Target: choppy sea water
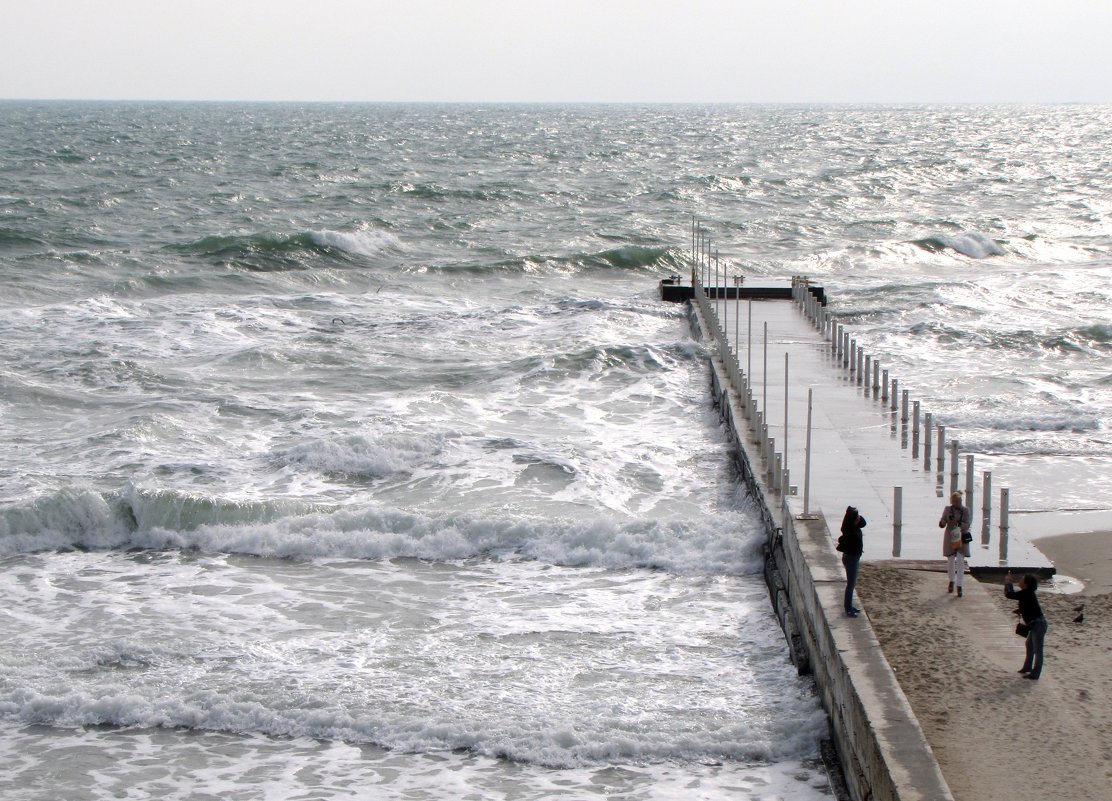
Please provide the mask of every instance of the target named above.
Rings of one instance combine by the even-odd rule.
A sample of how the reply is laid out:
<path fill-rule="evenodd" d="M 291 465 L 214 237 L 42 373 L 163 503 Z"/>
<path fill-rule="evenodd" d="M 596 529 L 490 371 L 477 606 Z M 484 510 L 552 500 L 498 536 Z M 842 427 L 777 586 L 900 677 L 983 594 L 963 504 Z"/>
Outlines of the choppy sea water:
<path fill-rule="evenodd" d="M 758 281 L 805 273 L 829 288 L 836 310 L 982 459 L 1014 478 L 1020 507 L 1108 509 L 1112 172 L 1104 143 L 1112 109 L 1101 107 L 994 108 L 367 106 L 0 103 L 0 584 L 0 765 L 4 798 L 585 798 L 824 798 L 828 781 L 816 758 L 827 724 L 808 681 L 794 675 L 759 574 L 760 526 L 737 481 L 707 389 L 704 346 L 692 339 L 681 309 L 660 303 L 655 282 L 684 268 L 692 214 L 712 228 L 725 261 Z"/>

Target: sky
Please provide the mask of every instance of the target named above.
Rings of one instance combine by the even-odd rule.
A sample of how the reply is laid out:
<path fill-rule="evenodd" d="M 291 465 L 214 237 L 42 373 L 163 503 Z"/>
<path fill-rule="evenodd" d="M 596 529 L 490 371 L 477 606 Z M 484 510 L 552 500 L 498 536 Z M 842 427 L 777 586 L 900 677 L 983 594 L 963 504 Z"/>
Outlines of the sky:
<path fill-rule="evenodd" d="M 0 98 L 404 102 L 966 103 L 1112 103 L 1112 2 L 1106 0 L 701 0 L 109 0 L 0 0 Z"/>

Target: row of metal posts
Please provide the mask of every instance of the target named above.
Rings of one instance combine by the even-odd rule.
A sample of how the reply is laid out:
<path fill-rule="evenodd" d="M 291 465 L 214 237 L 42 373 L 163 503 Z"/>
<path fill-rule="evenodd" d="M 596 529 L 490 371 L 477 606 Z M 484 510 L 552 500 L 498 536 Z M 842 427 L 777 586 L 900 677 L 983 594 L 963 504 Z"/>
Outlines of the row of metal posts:
<path fill-rule="evenodd" d="M 767 404 L 768 348 L 767 321 L 764 325 L 764 359 L 761 403 L 757 405 L 750 379 L 752 372 L 752 309 L 750 300 L 746 334 L 747 350 L 747 368 L 742 370 L 739 359 L 740 349 L 740 275 L 734 276 L 733 348 L 728 333 L 731 321 L 728 287 L 724 286 L 727 272 L 716 251 L 712 253 L 709 236 L 697 221 L 692 222 L 692 275 L 693 295 L 704 317 L 713 327 L 712 335 L 730 381 L 743 400 L 742 405 L 751 430 L 756 436 L 764 468 L 766 484 L 774 491 L 782 495 L 795 493 L 786 459 L 787 445 L 788 354 L 785 353 L 785 419 L 783 450 L 777 451 L 775 438 L 771 436 Z M 714 286 L 714 298 L 712 304 L 707 284 Z M 722 315 L 718 310 L 721 304 Z"/>
<path fill-rule="evenodd" d="M 752 300 L 748 300 L 747 329 L 747 366 L 743 372 L 740 363 L 740 275 L 734 275 L 733 348 L 728 335 L 730 319 L 726 268 L 716 249 L 712 255 L 710 235 L 694 218 L 692 222 L 691 273 L 693 295 L 705 318 L 713 326 L 713 338 L 732 385 L 743 399 L 743 408 L 759 446 L 768 485 L 783 498 L 797 490 L 790 484 L 790 469 L 787 462 L 789 421 L 789 355 L 784 352 L 784 406 L 782 451 L 777 451 L 775 437 L 771 436 L 767 399 L 768 383 L 768 323 L 764 323 L 761 403 L 757 405 L 752 384 Z M 881 367 L 880 360 L 860 348 L 843 323 L 837 322 L 810 288 L 809 278 L 798 276 L 792 278 L 792 295 L 803 313 L 831 344 L 832 359 L 847 369 L 856 382 L 868 388 L 871 380 L 872 395 L 899 417 L 905 429 L 910 421 L 916 457 L 921 433 L 924 444 L 924 470 L 930 470 L 932 428 L 937 434 L 937 469 L 940 484 L 945 466 L 946 426 L 935 425 L 930 413 L 921 416 L 920 401 L 910 402 L 908 389 L 900 389 L 898 380 Z M 810 516 L 810 477 L 813 389 L 808 389 L 804 476 L 803 516 Z M 1009 489 L 1000 489 L 999 560 L 1007 560 L 1009 524 Z M 991 521 L 991 471 L 983 471 L 982 546 L 989 545 Z M 900 555 L 902 535 L 902 487 L 893 487 L 893 555 Z M 974 501 L 974 455 L 965 455 L 965 498 L 971 512 Z M 950 493 L 957 491 L 959 480 L 959 442 L 950 440 Z M 707 286 L 714 286 L 713 304 Z"/>
<path fill-rule="evenodd" d="M 905 431 L 910 421 L 914 455 L 918 456 L 918 444 L 922 436 L 925 470 L 930 471 L 932 427 L 937 434 L 936 465 L 941 489 L 947 451 L 946 426 L 934 422 L 931 413 L 922 414 L 920 401 L 909 402 L 909 390 L 899 388 L 898 379 L 890 376 L 888 368 L 882 370 L 879 358 L 865 352 L 844 324 L 833 319 L 828 310 L 811 290 L 809 278 L 795 275 L 792 280 L 793 297 L 803 313 L 831 344 L 831 355 L 835 362 L 847 370 L 855 383 L 864 386 L 867 395 L 871 384 L 871 393 L 894 415 L 898 414 Z M 1009 488 L 1000 488 L 999 558 L 1002 563 L 1007 560 L 1009 527 Z M 983 471 L 982 510 L 982 545 L 987 547 L 990 541 L 991 519 L 991 471 Z M 893 487 L 893 556 L 899 556 L 902 531 L 902 487 Z M 949 495 L 959 490 L 959 441 L 953 438 L 949 443 L 950 465 Z M 965 504 L 972 510 L 975 494 L 974 454 L 965 454 Z"/>

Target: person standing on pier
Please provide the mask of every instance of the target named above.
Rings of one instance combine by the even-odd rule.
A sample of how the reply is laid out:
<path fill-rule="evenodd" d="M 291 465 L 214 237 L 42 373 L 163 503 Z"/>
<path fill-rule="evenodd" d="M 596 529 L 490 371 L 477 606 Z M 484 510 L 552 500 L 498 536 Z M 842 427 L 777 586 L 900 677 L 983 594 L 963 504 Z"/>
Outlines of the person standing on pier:
<path fill-rule="evenodd" d="M 962 505 L 962 491 L 955 491 L 950 498 L 950 504 L 945 507 L 938 525 L 944 529 L 943 546 L 943 555 L 948 560 L 948 593 L 953 593 L 956 584 L 958 598 L 963 596 L 963 578 L 965 570 L 965 560 L 970 554 L 969 548 L 972 537 L 969 531 L 972 519 L 970 510 Z"/>
<path fill-rule="evenodd" d="M 1041 674 L 1045 638 L 1048 628 L 1048 624 L 1036 595 L 1038 580 L 1034 574 L 1028 573 L 1022 578 L 1020 591 L 1014 590 L 1011 570 L 1005 576 L 1005 597 L 1018 601 L 1018 611 L 1028 628 L 1025 645 L 1026 649 L 1026 658 L 1019 672 L 1027 679 L 1038 680 Z"/>
<path fill-rule="evenodd" d="M 838 540 L 836 548 L 842 553 L 842 560 L 846 573 L 847 584 L 845 589 L 844 602 L 845 613 L 849 617 L 857 617 L 860 610 L 853 605 L 853 595 L 859 571 L 860 560 L 863 553 L 863 534 L 862 530 L 866 525 L 866 521 L 854 506 L 848 506 L 841 525 L 841 535 Z"/>

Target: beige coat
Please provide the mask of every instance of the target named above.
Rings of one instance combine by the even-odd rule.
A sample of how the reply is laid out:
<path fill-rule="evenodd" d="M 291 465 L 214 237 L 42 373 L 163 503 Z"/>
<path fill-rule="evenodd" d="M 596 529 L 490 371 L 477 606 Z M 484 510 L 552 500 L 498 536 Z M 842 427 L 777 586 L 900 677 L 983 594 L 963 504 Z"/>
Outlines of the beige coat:
<path fill-rule="evenodd" d="M 967 507 L 955 508 L 952 504 L 948 504 L 944 509 L 939 522 L 944 531 L 942 546 L 943 556 L 947 558 L 959 550 L 968 558 L 970 555 L 970 543 L 961 543 L 961 534 L 969 530 L 971 523 L 971 513 Z"/>

